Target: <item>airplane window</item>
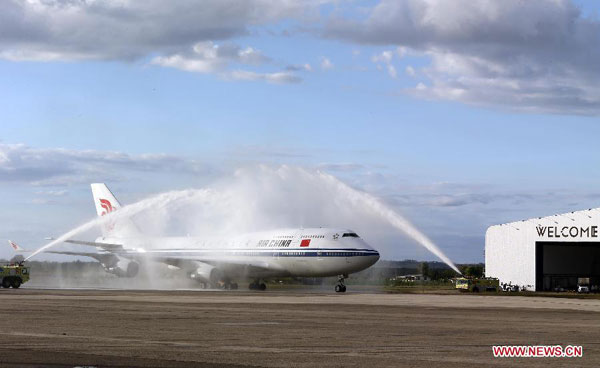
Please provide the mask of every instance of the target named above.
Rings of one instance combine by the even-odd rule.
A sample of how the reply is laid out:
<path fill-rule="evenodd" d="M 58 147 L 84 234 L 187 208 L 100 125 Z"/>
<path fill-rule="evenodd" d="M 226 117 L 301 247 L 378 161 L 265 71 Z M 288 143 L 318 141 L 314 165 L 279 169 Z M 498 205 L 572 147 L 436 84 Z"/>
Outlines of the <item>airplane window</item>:
<path fill-rule="evenodd" d="M 341 236 L 344 237 L 353 237 L 358 238 L 359 236 L 355 233 L 345 233 Z"/>

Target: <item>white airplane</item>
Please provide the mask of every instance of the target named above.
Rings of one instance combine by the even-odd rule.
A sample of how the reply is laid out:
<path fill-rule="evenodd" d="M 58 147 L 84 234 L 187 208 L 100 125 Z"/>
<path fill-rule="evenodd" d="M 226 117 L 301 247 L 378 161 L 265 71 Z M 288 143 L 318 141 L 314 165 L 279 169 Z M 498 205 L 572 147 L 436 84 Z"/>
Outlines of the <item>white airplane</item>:
<path fill-rule="evenodd" d="M 247 234 L 228 238 L 169 237 L 155 238 L 141 236 L 131 219 L 103 226 L 103 236 L 92 242 L 69 239 L 65 242 L 96 247 L 98 252 L 47 251 L 53 253 L 90 257 L 99 261 L 107 272 L 123 277 L 134 277 L 138 273 L 140 262 L 155 261 L 187 271 L 190 277 L 210 287 L 222 286 L 227 289 L 237 289 L 238 285 L 233 280 L 254 279 L 249 285 L 249 289 L 266 290 L 266 285 L 262 280 L 275 277 L 319 277 L 338 276 L 338 283 L 335 287 L 336 292 L 346 292 L 344 280 L 348 275 L 365 269 L 376 263 L 380 257 L 378 253 L 353 231 L 347 229 L 327 228 L 286 229 Z M 98 217 L 119 209 L 121 205 L 104 183 L 96 183 L 91 186 Z M 125 237 L 115 237 L 115 232 L 130 234 Z M 11 242 L 13 248 L 21 248 Z"/>

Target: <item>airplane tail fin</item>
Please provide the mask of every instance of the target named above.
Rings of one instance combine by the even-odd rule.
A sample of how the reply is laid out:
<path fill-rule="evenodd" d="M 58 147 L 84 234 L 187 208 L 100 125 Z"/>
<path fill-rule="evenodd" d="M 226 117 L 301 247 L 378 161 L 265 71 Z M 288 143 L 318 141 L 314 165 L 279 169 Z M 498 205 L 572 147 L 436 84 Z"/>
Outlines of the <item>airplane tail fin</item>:
<path fill-rule="evenodd" d="M 119 202 L 108 188 L 104 183 L 92 183 L 91 187 L 95 205 L 98 216 L 103 216 L 120 208 L 121 206 Z"/>
<path fill-rule="evenodd" d="M 122 207 L 118 200 L 104 183 L 92 183 L 91 187 L 95 205 L 98 216 L 103 216 L 119 209 Z M 139 230 L 131 219 L 123 219 L 116 222 L 105 223 L 102 228 L 103 237 L 121 237 L 134 236 L 139 234 Z"/>
<path fill-rule="evenodd" d="M 13 248 L 16 253 L 31 252 L 21 247 L 17 244 L 14 242 L 10 240 L 8 240 L 9 245 Z"/>

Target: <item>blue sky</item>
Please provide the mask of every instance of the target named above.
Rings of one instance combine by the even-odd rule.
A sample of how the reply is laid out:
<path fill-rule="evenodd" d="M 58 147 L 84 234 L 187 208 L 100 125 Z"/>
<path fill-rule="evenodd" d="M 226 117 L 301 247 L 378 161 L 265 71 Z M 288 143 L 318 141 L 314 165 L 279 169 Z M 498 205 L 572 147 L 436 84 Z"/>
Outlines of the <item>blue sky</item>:
<path fill-rule="evenodd" d="M 598 148 L 600 101 L 600 24 L 597 4 L 591 1 L 465 2 L 463 11 L 439 1 L 414 0 L 402 2 L 262 2 L 207 2 L 200 8 L 192 2 L 115 2 L 81 3 L 8 1 L 0 19 L 0 144 L 0 194 L 4 200 L 0 236 L 36 246 L 43 245 L 43 237 L 64 231 L 94 216 L 87 185 L 91 180 L 111 183 L 126 203 L 165 190 L 204 186 L 240 167 L 262 163 L 296 165 L 331 173 L 356 188 L 375 194 L 414 222 L 457 262 L 482 261 L 484 229 L 492 224 L 586 208 L 600 206 L 600 156 Z M 389 254 L 390 258 L 434 258 L 411 244 Z"/>

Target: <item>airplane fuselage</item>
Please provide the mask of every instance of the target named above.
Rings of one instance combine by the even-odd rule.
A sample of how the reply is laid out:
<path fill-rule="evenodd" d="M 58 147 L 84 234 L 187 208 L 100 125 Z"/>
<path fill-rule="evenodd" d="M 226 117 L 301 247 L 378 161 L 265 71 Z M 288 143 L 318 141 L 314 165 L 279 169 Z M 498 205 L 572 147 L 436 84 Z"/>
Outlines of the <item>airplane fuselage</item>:
<path fill-rule="evenodd" d="M 201 238 L 191 237 L 147 238 L 100 238 L 95 241 L 99 243 L 121 244 L 123 248 L 119 255 L 130 259 L 147 258 L 178 266 L 186 263 L 188 268 L 195 263 L 205 263 L 217 267 L 225 275 L 232 278 L 241 277 L 253 278 L 293 276 L 300 277 L 319 277 L 349 274 L 364 270 L 379 260 L 379 253 L 351 230 L 324 228 L 309 228 L 307 229 L 284 229 L 266 232 L 247 234 L 230 238 L 222 237 Z"/>

